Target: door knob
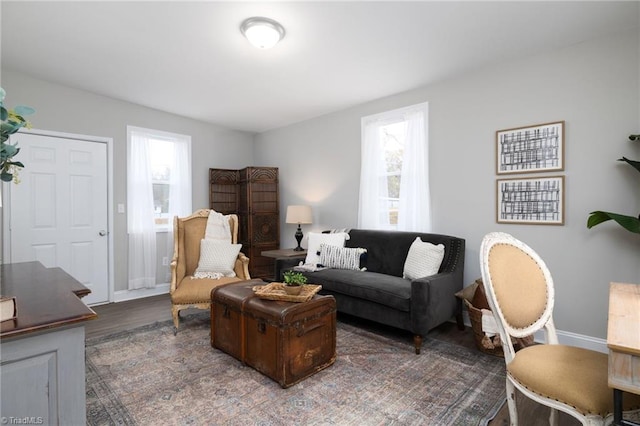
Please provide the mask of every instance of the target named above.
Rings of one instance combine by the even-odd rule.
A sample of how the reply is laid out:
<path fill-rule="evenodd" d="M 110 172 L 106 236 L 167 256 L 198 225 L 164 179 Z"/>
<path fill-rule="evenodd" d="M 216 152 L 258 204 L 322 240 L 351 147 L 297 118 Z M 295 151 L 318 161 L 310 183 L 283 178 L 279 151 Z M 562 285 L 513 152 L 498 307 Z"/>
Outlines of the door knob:
<path fill-rule="evenodd" d="M 100 230 L 102 231 L 99 231 L 99 235 L 102 236 L 106 236 L 107 234 L 108 233 L 104 230 Z"/>

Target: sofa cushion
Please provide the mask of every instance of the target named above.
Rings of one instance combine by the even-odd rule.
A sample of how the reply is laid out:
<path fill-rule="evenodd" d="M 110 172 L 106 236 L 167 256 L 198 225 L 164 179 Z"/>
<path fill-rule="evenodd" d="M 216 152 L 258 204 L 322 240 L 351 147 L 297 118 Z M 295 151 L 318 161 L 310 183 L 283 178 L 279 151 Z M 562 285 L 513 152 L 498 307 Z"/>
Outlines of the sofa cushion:
<path fill-rule="evenodd" d="M 303 272 L 308 278 L 309 284 L 321 284 L 324 291 L 339 293 L 381 304 L 398 310 L 407 312 L 410 310 L 411 282 L 403 278 L 366 271 L 339 269 L 325 269 L 314 272 Z"/>
<path fill-rule="evenodd" d="M 320 258 L 319 254 L 321 244 L 331 245 L 341 247 L 345 247 L 345 240 L 349 238 L 348 234 L 343 232 L 333 233 L 316 233 L 310 232 L 308 236 L 308 246 L 307 255 L 305 260 L 305 264 L 316 265 L 320 263 Z"/>
<path fill-rule="evenodd" d="M 363 263 L 363 257 L 366 256 L 366 249 L 360 248 L 348 248 L 323 244 L 320 245 L 320 264 L 325 267 L 331 268 L 342 269 L 362 270 L 366 269 Z"/>
<path fill-rule="evenodd" d="M 444 257 L 444 244 L 435 245 L 428 242 L 423 242 L 420 237 L 416 237 L 409 250 L 404 266 L 403 273 L 403 277 L 411 280 L 431 276 L 437 274 Z"/>
<path fill-rule="evenodd" d="M 427 241 L 435 245 L 443 244 L 445 248 L 445 257 L 440 268 L 439 272 L 444 272 L 454 267 L 455 263 L 451 262 L 457 257 L 457 250 L 453 250 L 454 238 L 446 235 L 413 232 L 397 231 L 352 229 L 348 232 L 350 237 L 345 243 L 345 247 L 362 247 L 367 249 L 367 271 L 374 272 L 402 277 L 404 264 L 411 245 L 417 237 L 421 237 L 422 241 Z"/>
<path fill-rule="evenodd" d="M 237 277 L 228 277 L 217 279 L 194 279 L 190 276 L 186 276 L 178 285 L 176 289 L 171 295 L 171 300 L 173 304 L 210 303 L 212 289 L 216 287 L 234 282 L 241 281 L 241 279 Z"/>

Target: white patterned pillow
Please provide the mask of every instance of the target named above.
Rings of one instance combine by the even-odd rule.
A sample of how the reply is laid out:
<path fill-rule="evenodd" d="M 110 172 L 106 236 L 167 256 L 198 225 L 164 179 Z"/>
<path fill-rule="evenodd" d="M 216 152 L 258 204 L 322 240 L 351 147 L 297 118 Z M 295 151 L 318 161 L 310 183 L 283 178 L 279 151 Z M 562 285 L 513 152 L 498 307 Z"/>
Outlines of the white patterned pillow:
<path fill-rule="evenodd" d="M 365 270 L 367 269 L 361 266 L 361 256 L 367 252 L 367 250 L 363 248 L 351 248 L 328 245 L 324 243 L 320 245 L 320 264 L 325 267 L 339 269 L 361 270 Z"/>
<path fill-rule="evenodd" d="M 202 239 L 200 247 L 200 257 L 197 269 L 194 273 L 194 278 L 209 278 L 218 279 L 222 277 L 235 277 L 234 266 L 242 245 L 213 239 Z"/>
<path fill-rule="evenodd" d="M 345 240 L 349 239 L 349 235 L 343 232 L 323 234 L 325 233 L 316 233 L 310 232 L 308 235 L 308 249 L 305 264 L 310 265 L 317 266 L 320 262 L 319 252 L 321 243 L 334 246 L 344 247 Z"/>
<path fill-rule="evenodd" d="M 404 265 L 403 278 L 412 280 L 437 274 L 441 265 L 444 255 L 444 244 L 435 245 L 427 242 L 423 242 L 418 236 L 412 244 L 410 248 Z"/>

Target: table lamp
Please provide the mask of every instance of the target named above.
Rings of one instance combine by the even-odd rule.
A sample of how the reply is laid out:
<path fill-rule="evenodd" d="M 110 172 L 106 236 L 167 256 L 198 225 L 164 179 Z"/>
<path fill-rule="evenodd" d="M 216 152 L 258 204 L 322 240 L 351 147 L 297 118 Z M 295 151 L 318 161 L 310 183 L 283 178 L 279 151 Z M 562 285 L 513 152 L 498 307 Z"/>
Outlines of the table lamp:
<path fill-rule="evenodd" d="M 302 230 L 300 224 L 312 224 L 312 213 L 311 206 L 299 205 L 291 205 L 287 207 L 286 223 L 298 224 L 298 226 L 295 234 L 295 238 L 297 241 L 297 246 L 293 251 L 302 251 L 303 249 L 300 245 L 303 235 Z"/>

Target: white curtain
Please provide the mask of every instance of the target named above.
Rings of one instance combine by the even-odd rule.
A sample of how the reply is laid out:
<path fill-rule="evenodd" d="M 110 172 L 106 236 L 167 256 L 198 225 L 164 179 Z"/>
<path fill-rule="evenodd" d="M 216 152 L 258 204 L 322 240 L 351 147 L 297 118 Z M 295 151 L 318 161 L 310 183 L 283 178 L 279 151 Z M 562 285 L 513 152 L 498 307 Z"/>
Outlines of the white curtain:
<path fill-rule="evenodd" d="M 431 232 L 430 196 L 428 176 L 428 133 L 427 129 L 428 105 L 424 103 L 363 118 L 361 124 L 362 142 L 360 190 L 358 221 L 358 227 L 366 229 L 390 229 L 388 196 L 387 175 L 382 136 L 382 128 L 390 124 L 404 122 L 406 131 L 402 164 L 398 214 L 398 230 L 425 232 Z"/>
<path fill-rule="evenodd" d="M 128 205 L 128 234 L 129 245 L 128 268 L 128 289 L 153 288 L 156 284 L 156 234 L 154 220 L 154 203 L 149 151 L 149 139 L 143 134 L 130 130 L 128 149 L 128 175 L 127 179 L 128 185 L 127 191 Z"/>
<path fill-rule="evenodd" d="M 431 232 L 430 196 L 428 172 L 427 132 L 425 110 L 421 109 L 407 111 L 405 116 L 406 128 L 404 151 L 402 163 L 398 220 L 398 230 L 423 232 Z"/>
<path fill-rule="evenodd" d="M 362 229 L 385 229 L 389 227 L 388 201 L 388 188 L 386 174 L 386 169 L 381 128 L 385 124 L 380 120 L 364 117 L 361 123 L 362 140 L 361 145 L 361 169 L 358 220 L 358 227 Z"/>
<path fill-rule="evenodd" d="M 173 150 L 170 180 L 168 214 L 169 220 L 167 232 L 167 251 L 170 262 L 174 254 L 173 221 L 175 216 L 182 217 L 188 216 L 192 213 L 191 158 L 191 147 L 190 138 L 172 143 Z M 170 270 L 168 268 L 166 273 L 169 274 Z"/>

